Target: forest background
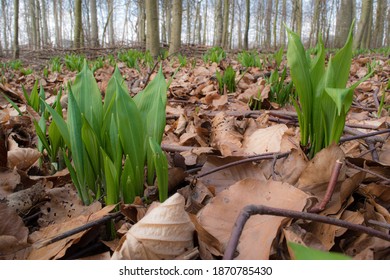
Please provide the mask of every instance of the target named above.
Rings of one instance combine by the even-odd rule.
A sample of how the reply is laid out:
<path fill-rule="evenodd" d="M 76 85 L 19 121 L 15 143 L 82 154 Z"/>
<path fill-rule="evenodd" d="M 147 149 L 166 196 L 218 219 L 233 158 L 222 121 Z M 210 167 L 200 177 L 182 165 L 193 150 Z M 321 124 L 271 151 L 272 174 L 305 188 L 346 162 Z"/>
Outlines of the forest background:
<path fill-rule="evenodd" d="M 1 0 L 0 39 L 0 55 L 5 56 L 13 52 L 16 57 L 19 49 L 102 47 L 124 46 L 131 47 L 146 46 L 155 56 L 161 45 L 173 46 L 171 52 L 177 51 L 182 43 L 199 45 L 220 46 L 226 49 L 237 49 L 260 48 L 266 50 L 276 49 L 287 44 L 287 38 L 283 22 L 300 35 L 307 47 L 314 47 L 321 33 L 327 48 L 340 48 L 345 41 L 352 20 L 356 18 L 354 47 L 359 49 L 380 48 L 390 45 L 390 0 L 367 0 L 363 1 L 353 0 L 263 0 L 259 1 L 241 0 L 149 0 L 145 1 L 133 0 Z M 153 31 L 147 33 L 148 28 Z"/>

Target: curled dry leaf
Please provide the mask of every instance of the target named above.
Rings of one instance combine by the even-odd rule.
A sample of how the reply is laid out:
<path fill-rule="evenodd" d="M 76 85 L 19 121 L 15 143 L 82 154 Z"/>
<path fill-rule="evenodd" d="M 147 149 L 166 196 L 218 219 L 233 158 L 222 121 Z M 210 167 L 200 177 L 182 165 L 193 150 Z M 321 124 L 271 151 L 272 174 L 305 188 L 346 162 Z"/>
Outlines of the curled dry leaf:
<path fill-rule="evenodd" d="M 220 193 L 197 214 L 200 223 L 207 231 L 215 237 L 225 246 L 229 240 L 233 226 L 241 210 L 246 206 L 251 204 L 262 205 L 300 211 L 304 208 L 309 197 L 307 194 L 288 184 L 270 180 L 266 182 L 253 179 L 245 179 L 233 185 L 227 190 Z M 253 215 L 247 222 L 242 233 L 237 249 L 239 253 L 237 259 L 268 259 L 270 254 L 270 250 L 272 243 L 276 236 L 280 227 L 287 218 L 281 217 L 262 215 Z"/>
<path fill-rule="evenodd" d="M 17 167 L 15 168 L 22 170 L 26 170 L 32 166 L 39 158 L 41 154 L 37 149 L 29 148 L 16 148 L 14 149 L 9 151 L 8 154 L 8 167 L 11 168 Z"/>
<path fill-rule="evenodd" d="M 188 215 L 184 210 L 185 201 L 183 196 L 178 193 L 169 198 L 163 203 L 152 210 L 142 219 L 130 229 L 126 235 L 122 238 L 120 246 L 113 254 L 112 259 L 118 260 L 123 259 L 144 260 L 151 259 L 173 259 L 184 253 L 184 252 L 193 248 L 193 237 L 194 227 Z"/>

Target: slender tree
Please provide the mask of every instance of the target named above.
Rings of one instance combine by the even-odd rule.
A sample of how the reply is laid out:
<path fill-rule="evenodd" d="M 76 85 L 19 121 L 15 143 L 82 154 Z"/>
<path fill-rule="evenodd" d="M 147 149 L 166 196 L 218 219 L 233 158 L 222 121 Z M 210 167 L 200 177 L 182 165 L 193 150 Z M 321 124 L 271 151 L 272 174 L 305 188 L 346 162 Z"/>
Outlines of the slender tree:
<path fill-rule="evenodd" d="M 7 28 L 7 20 L 6 5 L 5 0 L 1 0 L 1 5 L 3 21 L 3 33 L 4 43 L 4 47 L 7 51 L 8 47 Z"/>
<path fill-rule="evenodd" d="M 250 0 L 246 0 L 246 12 L 245 19 L 246 17 L 245 24 L 244 40 L 243 44 L 244 44 L 243 48 L 247 50 L 248 48 L 249 34 L 250 16 Z"/>
<path fill-rule="evenodd" d="M 43 38 L 43 44 L 44 46 L 49 44 L 50 39 L 49 38 L 48 24 L 47 15 L 47 7 L 46 0 L 41 0 L 41 5 L 42 9 L 41 10 L 42 16 L 42 20 Z"/>
<path fill-rule="evenodd" d="M 115 39 L 114 24 L 114 20 L 113 22 L 114 16 L 114 5 L 113 0 L 107 0 L 107 5 L 109 13 L 110 14 L 108 18 L 109 32 L 109 44 L 110 46 L 114 46 L 115 44 Z"/>
<path fill-rule="evenodd" d="M 222 40 L 221 45 L 222 43 L 223 48 L 228 48 L 228 33 L 229 15 L 229 0 L 224 0 L 223 11 L 223 25 L 222 36 Z"/>
<path fill-rule="evenodd" d="M 173 0 L 172 11 L 171 35 L 169 49 L 169 55 L 171 55 L 179 51 L 181 47 L 181 39 L 182 7 L 182 0 Z"/>
<path fill-rule="evenodd" d="M 272 0 L 267 0 L 266 12 L 265 23 L 265 31 L 266 35 L 265 44 L 266 49 L 270 49 L 271 43 L 271 25 L 272 7 Z"/>
<path fill-rule="evenodd" d="M 91 21 L 91 45 L 94 47 L 98 47 L 99 45 L 98 28 L 97 11 L 96 0 L 89 0 L 90 5 Z"/>
<path fill-rule="evenodd" d="M 144 46 L 146 42 L 146 35 L 145 28 L 146 24 L 145 23 L 146 21 L 145 4 L 144 0 L 138 0 L 137 5 L 138 3 L 138 16 L 137 23 L 138 31 L 137 36 L 138 34 L 138 40 L 141 45 Z"/>
<path fill-rule="evenodd" d="M 364 46 L 364 35 L 369 33 L 370 21 L 370 13 L 373 1 L 371 0 L 364 0 L 366 1 L 362 1 L 362 7 L 361 16 L 358 24 L 357 33 L 354 40 L 354 48 L 363 48 Z"/>
<path fill-rule="evenodd" d="M 378 48 L 382 46 L 383 45 L 382 43 L 384 38 L 383 34 L 384 30 L 385 19 L 387 7 L 387 1 L 385 0 L 377 0 L 376 14 L 375 18 L 376 18 L 373 35 L 374 35 L 373 40 L 373 47 Z"/>
<path fill-rule="evenodd" d="M 222 0 L 216 0 L 215 7 L 215 28 L 214 41 L 214 45 L 218 46 L 222 46 L 223 26 L 222 7 Z"/>
<path fill-rule="evenodd" d="M 275 0 L 275 13 L 273 27 L 273 48 L 276 49 L 277 45 L 277 26 L 278 18 L 279 4 L 279 0 Z"/>
<path fill-rule="evenodd" d="M 204 13 L 203 22 L 203 36 L 202 41 L 203 45 L 206 45 L 207 43 L 207 23 L 208 19 L 207 18 L 208 14 L 207 16 L 208 10 L 208 1 L 206 0 L 205 3 Z"/>
<path fill-rule="evenodd" d="M 286 44 L 286 31 L 283 24 L 280 27 L 280 43 L 283 48 Z M 286 23 L 287 17 L 287 1 L 285 0 L 283 0 L 282 5 L 282 13 L 281 11 L 282 21 L 284 23 Z"/>
<path fill-rule="evenodd" d="M 157 1 L 153 0 L 146 0 L 145 2 L 146 6 L 146 10 L 147 30 L 147 47 L 153 57 L 157 57 L 159 55 L 160 51 L 159 25 L 158 8 Z"/>
<path fill-rule="evenodd" d="M 340 6 L 338 12 L 337 11 L 336 23 L 335 44 L 336 49 L 337 48 L 341 48 L 344 44 L 347 38 L 350 26 L 352 24 L 353 16 L 353 8 L 352 1 L 350 0 L 341 0 Z"/>
<path fill-rule="evenodd" d="M 14 0 L 14 29 L 13 48 L 13 58 L 15 59 L 19 58 L 19 0 Z"/>
<path fill-rule="evenodd" d="M 73 44 L 74 48 L 80 48 L 81 46 L 81 41 L 82 23 L 82 18 L 81 7 L 82 5 L 81 0 L 75 0 L 75 4 L 74 11 L 75 16 L 74 35 L 74 40 Z"/>

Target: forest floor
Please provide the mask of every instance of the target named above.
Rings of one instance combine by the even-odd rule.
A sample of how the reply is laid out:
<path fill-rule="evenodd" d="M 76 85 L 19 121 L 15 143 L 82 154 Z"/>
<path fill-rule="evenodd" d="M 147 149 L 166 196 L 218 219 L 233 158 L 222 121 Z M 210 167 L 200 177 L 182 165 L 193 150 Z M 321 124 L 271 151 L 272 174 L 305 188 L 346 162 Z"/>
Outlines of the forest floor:
<path fill-rule="evenodd" d="M 27 104 L 22 87 L 30 94 L 37 79 L 44 90 L 47 103 L 52 104 L 59 90 L 64 88 L 63 106 L 66 113 L 66 87 L 78 74 L 65 64 L 65 51 L 23 52 L 21 62 L 0 58 L 0 123 L 2 127 L 0 137 L 0 259 L 110 259 L 115 250 L 114 259 L 220 259 L 229 249 L 237 259 L 296 259 L 290 244 L 297 243 L 324 251 L 338 252 L 355 259 L 390 259 L 390 140 L 389 95 L 390 60 L 388 54 L 369 53 L 357 55 L 353 58 L 348 85 L 352 84 L 374 69 L 374 74 L 357 87 L 340 143 L 324 149 L 310 160 L 301 146 L 297 115 L 290 97 L 285 104 L 278 104 L 271 96 L 270 77 L 275 70 L 281 73 L 286 65 L 286 55 L 278 67 L 273 55 L 261 54 L 262 67 L 245 67 L 238 61 L 237 53 L 232 53 L 218 63 L 205 62 L 202 58 L 205 48 L 194 47 L 181 57 L 173 56 L 162 60 L 162 70 L 167 81 L 171 81 L 167 92 L 166 123 L 162 145 L 169 163 L 169 200 L 158 205 L 153 185 L 145 187 L 145 195 L 130 205 L 120 205 L 120 212 L 98 201 L 88 206 L 83 205 L 76 192 L 67 168 L 53 172 L 48 159 L 37 150 L 38 138 L 32 121 L 40 116 Z M 103 97 L 116 63 L 132 96 L 140 92 L 156 73 L 150 73 L 154 65 L 141 63 L 134 69 L 118 59 L 118 49 L 83 50 L 92 68 L 101 56 L 102 65 L 93 73 Z M 261 205 L 287 211 L 279 214 L 252 216 L 243 229 L 233 228 L 241 210 L 247 205 Z M 322 210 L 303 217 L 315 205 L 324 199 L 337 160 L 342 164 L 331 200 Z M 226 86 L 219 88 L 217 73 L 226 71 L 229 65 L 235 70 L 235 92 L 229 92 Z M 232 232 L 241 234 L 237 248 L 229 243 Z M 112 239 L 107 236 L 107 224 L 116 225 Z M 60 68 L 53 72 L 53 57 L 59 57 Z M 7 97 L 17 105 L 22 115 L 13 107 Z M 318 216 L 327 218 L 327 221 L 316 220 Z M 288 74 L 284 86 L 291 79 Z M 260 209 L 266 214 L 269 209 Z"/>

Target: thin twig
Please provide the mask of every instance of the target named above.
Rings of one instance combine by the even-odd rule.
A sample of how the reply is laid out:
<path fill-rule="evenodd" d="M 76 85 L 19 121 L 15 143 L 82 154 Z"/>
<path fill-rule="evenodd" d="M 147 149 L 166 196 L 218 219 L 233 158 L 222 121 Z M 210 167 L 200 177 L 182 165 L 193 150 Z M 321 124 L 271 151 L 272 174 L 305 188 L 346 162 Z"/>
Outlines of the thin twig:
<path fill-rule="evenodd" d="M 330 201 L 335 189 L 340 172 L 342 166 L 342 162 L 338 160 L 336 160 L 336 162 L 333 168 L 330 180 L 328 184 L 326 192 L 324 197 L 322 201 L 318 204 L 313 207 L 309 212 L 312 213 L 318 213 L 324 210 L 326 206 L 329 202 Z"/>
<path fill-rule="evenodd" d="M 60 234 L 54 237 L 39 241 L 33 244 L 33 246 L 37 249 L 38 249 L 56 242 L 66 238 L 73 235 L 81 232 L 91 228 L 95 226 L 103 224 L 108 221 L 122 215 L 121 211 L 114 213 L 106 215 L 99 219 L 86 223 L 86 224 Z"/>
<path fill-rule="evenodd" d="M 262 205 L 248 205 L 242 209 L 237 219 L 233 228 L 232 233 L 227 245 L 223 258 L 227 260 L 233 259 L 239 240 L 246 222 L 250 217 L 250 216 L 258 214 L 263 215 L 269 215 L 286 217 L 294 219 L 298 219 L 309 220 L 334 225 L 358 232 L 365 233 L 372 236 L 380 238 L 387 241 L 390 241 L 390 235 L 381 231 L 361 225 L 351 223 L 347 221 L 337 219 L 312 213 L 302 212 L 278 208 L 275 208 Z"/>
<path fill-rule="evenodd" d="M 341 138 L 339 142 L 341 143 L 357 139 L 360 139 L 377 135 L 381 134 L 390 133 L 390 129 L 386 129 L 382 130 L 370 133 L 360 135 L 345 137 Z"/>
<path fill-rule="evenodd" d="M 378 221 L 370 219 L 369 221 L 368 219 L 368 223 L 373 224 L 371 225 L 375 225 L 385 228 L 390 229 L 390 224 L 388 223 Z"/>
<path fill-rule="evenodd" d="M 200 178 L 219 171 L 230 167 L 250 162 L 252 162 L 267 159 L 271 159 L 278 158 L 276 159 L 282 158 L 287 156 L 291 153 L 290 152 L 287 152 L 283 153 L 269 153 L 251 157 L 233 162 L 217 167 L 201 174 L 199 174 L 194 177 L 199 178 Z"/>
<path fill-rule="evenodd" d="M 386 184 L 390 182 L 390 178 L 387 178 L 377 173 L 367 169 L 362 168 L 352 163 L 347 160 L 346 163 L 348 166 L 358 170 L 361 171 L 368 173 L 379 178 L 384 180 Z"/>

